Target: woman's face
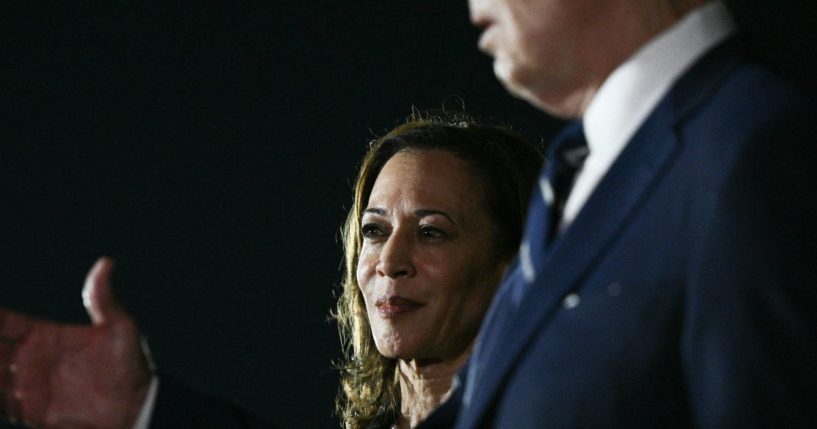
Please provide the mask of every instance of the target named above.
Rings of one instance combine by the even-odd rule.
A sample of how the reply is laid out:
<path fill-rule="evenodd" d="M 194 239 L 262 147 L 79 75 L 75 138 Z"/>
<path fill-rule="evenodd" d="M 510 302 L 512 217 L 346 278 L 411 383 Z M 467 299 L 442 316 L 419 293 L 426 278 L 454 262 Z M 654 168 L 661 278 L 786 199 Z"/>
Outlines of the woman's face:
<path fill-rule="evenodd" d="M 361 221 L 363 244 L 357 268 L 357 279 L 365 300 L 368 318 L 376 345 L 380 353 L 388 357 L 431 361 L 455 359 L 469 347 L 476 334 L 508 261 L 498 256 L 493 242 L 494 226 L 489 216 L 477 178 L 471 173 L 467 163 L 449 152 L 441 150 L 398 152 L 384 166 L 375 182 Z"/>

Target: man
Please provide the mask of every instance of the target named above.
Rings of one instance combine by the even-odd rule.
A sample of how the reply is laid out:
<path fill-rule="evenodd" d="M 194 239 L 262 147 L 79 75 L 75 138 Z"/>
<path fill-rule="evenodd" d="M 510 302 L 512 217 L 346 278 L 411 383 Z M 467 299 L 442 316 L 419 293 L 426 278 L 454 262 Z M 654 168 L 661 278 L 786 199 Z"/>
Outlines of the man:
<path fill-rule="evenodd" d="M 469 0 L 472 22 L 484 30 L 478 46 L 493 57 L 495 74 L 509 91 L 554 116 L 579 119 L 559 145 L 572 147 L 578 175 L 557 187 L 567 152 L 555 148 L 534 194 L 529 223 L 517 263 L 505 280 L 486 319 L 458 394 L 426 423 L 446 427 L 456 415 L 456 428 L 745 427 L 817 427 L 817 302 L 815 298 L 817 245 L 817 201 L 814 190 L 814 127 L 804 118 L 807 101 L 797 90 L 773 73 L 751 60 L 723 4 L 698 0 Z"/>

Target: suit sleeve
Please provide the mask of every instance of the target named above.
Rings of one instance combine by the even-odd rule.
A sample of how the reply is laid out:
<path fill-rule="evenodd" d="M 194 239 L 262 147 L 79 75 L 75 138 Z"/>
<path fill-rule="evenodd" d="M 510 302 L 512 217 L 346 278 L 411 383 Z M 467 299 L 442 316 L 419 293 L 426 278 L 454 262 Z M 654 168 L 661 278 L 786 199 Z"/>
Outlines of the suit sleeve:
<path fill-rule="evenodd" d="M 688 389 L 688 396 L 696 426 L 708 428 L 741 427 L 817 427 L 817 187 L 817 162 L 813 115 L 804 115 L 805 120 L 797 119 L 767 135 L 742 153 L 724 185 L 695 258 L 686 297 L 682 344 L 682 358 Z"/>

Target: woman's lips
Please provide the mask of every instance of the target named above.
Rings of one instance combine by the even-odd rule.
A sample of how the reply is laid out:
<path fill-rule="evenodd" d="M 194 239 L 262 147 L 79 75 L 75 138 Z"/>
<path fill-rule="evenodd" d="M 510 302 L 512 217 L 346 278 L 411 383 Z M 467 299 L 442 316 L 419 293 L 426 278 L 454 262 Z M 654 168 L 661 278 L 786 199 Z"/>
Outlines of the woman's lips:
<path fill-rule="evenodd" d="M 380 315 L 382 317 L 387 319 L 396 317 L 399 315 L 411 312 L 423 306 L 422 304 L 399 296 L 393 296 L 385 297 L 378 298 L 375 304 Z"/>

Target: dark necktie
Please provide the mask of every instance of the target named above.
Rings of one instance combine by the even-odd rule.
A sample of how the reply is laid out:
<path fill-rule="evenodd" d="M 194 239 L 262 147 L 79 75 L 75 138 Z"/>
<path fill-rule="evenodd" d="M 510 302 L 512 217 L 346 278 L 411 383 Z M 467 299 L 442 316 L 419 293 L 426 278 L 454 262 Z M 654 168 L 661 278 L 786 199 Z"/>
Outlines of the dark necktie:
<path fill-rule="evenodd" d="M 565 128 L 553 141 L 548 150 L 548 161 L 540 174 L 538 186 L 533 190 L 529 205 L 527 222 L 518 258 L 502 282 L 484 322 L 479 341 L 475 348 L 468 366 L 463 401 L 463 406 L 468 407 L 474 393 L 474 389 L 478 389 L 478 380 L 486 362 L 492 354 L 497 353 L 500 340 L 503 336 L 522 299 L 531 287 L 544 264 L 548 248 L 556 236 L 563 209 L 573 183 L 575 176 L 589 153 L 581 121 L 576 121 Z"/>
<path fill-rule="evenodd" d="M 563 210 L 577 173 L 589 153 L 581 120 L 568 125 L 553 141 L 548 150 L 547 162 L 540 174 L 538 185 L 531 195 L 525 232 L 519 255 L 519 265 L 525 286 L 514 288 L 513 301 L 517 303 L 532 284 L 545 261 L 548 248 L 558 235 L 558 226 L 561 221 Z"/>

